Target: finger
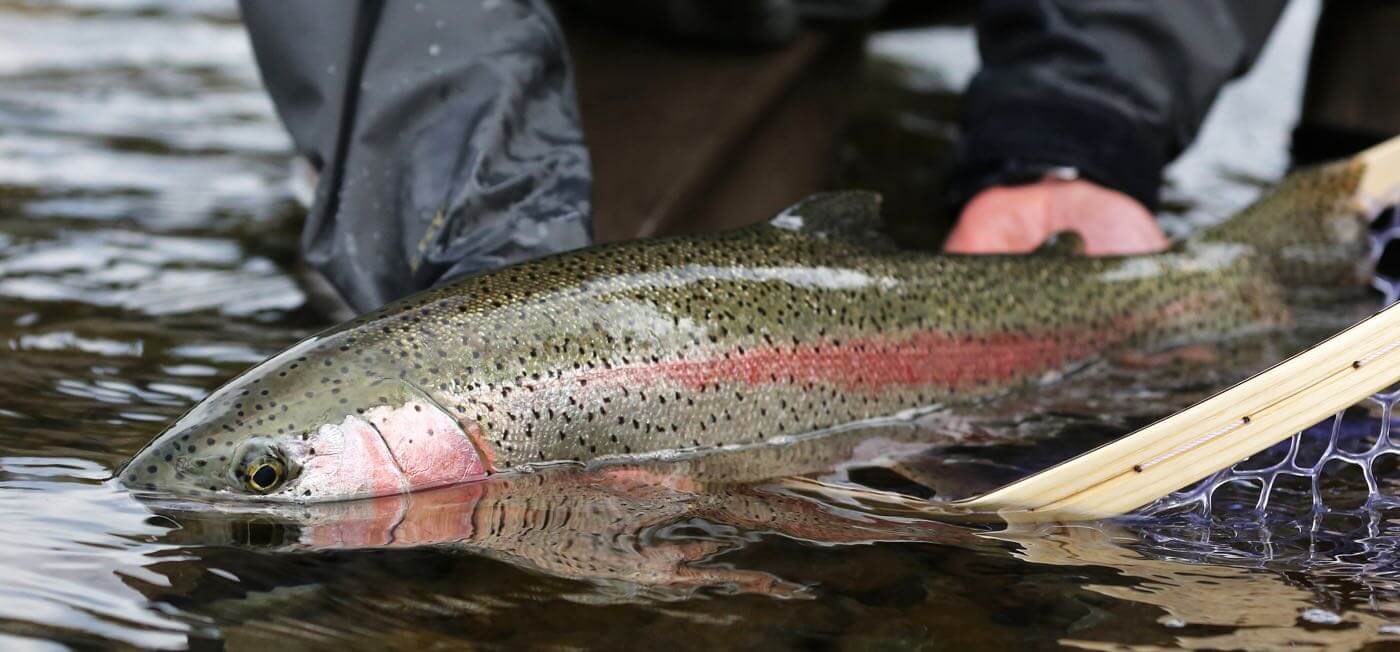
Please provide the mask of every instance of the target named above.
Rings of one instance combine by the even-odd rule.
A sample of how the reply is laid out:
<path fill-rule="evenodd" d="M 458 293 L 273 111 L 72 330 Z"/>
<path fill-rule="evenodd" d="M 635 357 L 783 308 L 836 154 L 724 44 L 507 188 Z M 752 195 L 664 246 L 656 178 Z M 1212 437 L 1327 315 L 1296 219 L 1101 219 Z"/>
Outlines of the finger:
<path fill-rule="evenodd" d="M 1074 227 L 1084 239 L 1086 255 L 1093 256 L 1139 255 L 1157 253 L 1167 249 L 1170 243 L 1162 231 L 1156 225 L 1154 220 L 1143 223 L 1116 219 L 1116 223 L 1098 228 L 1087 226 Z"/>
<path fill-rule="evenodd" d="M 1033 250 L 1047 234 L 1025 227 L 1024 221 L 1013 215 L 990 212 L 976 212 L 964 214 L 945 242 L 944 249 L 951 253 L 974 254 L 1023 253 Z"/>

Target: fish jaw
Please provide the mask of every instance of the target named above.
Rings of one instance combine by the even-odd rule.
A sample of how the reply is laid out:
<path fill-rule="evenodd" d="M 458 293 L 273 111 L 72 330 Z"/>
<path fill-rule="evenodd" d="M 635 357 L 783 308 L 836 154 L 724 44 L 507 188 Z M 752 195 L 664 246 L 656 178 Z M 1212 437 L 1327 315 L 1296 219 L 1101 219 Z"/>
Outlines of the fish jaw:
<path fill-rule="evenodd" d="M 236 383 L 212 396 L 151 442 L 118 471 L 118 480 L 132 489 L 208 499 L 292 503 L 318 503 L 393 495 L 479 480 L 492 473 L 490 448 L 480 438 L 480 427 L 471 421 L 458 422 L 424 392 L 401 380 L 367 380 L 361 385 L 341 384 L 344 408 L 306 401 L 252 423 L 242 417 L 248 402 L 238 403 L 245 389 Z M 268 487 L 254 482 L 254 471 L 269 464 L 277 471 Z"/>
<path fill-rule="evenodd" d="M 490 474 L 486 459 L 460 425 L 436 406 L 419 400 L 410 400 L 397 406 L 376 406 L 359 415 L 346 416 L 340 423 L 323 425 L 306 439 L 289 445 L 301 461 L 299 471 L 286 489 L 268 498 L 299 502 L 317 502 L 388 496 L 481 480 Z"/>

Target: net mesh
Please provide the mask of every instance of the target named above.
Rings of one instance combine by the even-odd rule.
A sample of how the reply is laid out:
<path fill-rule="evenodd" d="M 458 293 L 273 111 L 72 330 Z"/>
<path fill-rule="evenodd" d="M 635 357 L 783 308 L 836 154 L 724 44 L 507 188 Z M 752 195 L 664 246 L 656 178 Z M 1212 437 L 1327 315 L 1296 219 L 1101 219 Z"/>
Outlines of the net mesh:
<path fill-rule="evenodd" d="M 1144 510 L 1151 513 L 1193 508 L 1205 514 L 1215 512 L 1215 495 L 1224 488 L 1244 489 L 1254 500 L 1249 509 L 1257 513 L 1267 513 L 1275 488 L 1287 484 L 1288 477 L 1305 481 L 1313 512 L 1328 512 L 1327 490 L 1342 489 L 1329 474 L 1342 474 L 1347 467 L 1355 468 L 1367 494 L 1358 509 L 1400 508 L 1400 497 L 1388 494 L 1378 476 L 1381 457 L 1400 456 L 1400 442 L 1392 440 L 1395 404 L 1400 401 L 1400 390 L 1373 395 L 1361 404 L 1336 415 L 1329 420 L 1296 434 L 1281 444 L 1216 473 L 1192 487 L 1169 496 Z M 1219 506 L 1226 511 L 1240 511 L 1241 491 L 1229 493 L 1233 503 Z"/>

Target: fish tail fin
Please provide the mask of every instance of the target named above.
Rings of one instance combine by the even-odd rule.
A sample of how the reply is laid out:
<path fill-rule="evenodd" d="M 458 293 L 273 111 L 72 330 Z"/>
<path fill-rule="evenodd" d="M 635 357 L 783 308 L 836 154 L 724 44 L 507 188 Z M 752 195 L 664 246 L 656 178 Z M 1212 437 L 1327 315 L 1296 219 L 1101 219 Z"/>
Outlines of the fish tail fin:
<path fill-rule="evenodd" d="M 1272 191 L 1228 220 L 1199 234 L 1192 241 L 1243 244 L 1255 249 L 1277 279 L 1289 288 L 1362 286 L 1370 282 L 1376 262 L 1370 235 L 1370 224 L 1383 209 L 1400 201 L 1400 136 L 1376 146 L 1349 159 L 1300 170 L 1289 175 Z"/>

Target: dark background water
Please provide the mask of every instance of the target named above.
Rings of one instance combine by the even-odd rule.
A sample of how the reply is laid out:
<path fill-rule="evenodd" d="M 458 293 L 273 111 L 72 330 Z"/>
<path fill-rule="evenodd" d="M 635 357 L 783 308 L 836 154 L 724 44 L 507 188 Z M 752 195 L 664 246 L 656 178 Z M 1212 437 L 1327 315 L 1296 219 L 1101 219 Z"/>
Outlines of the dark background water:
<path fill-rule="evenodd" d="M 1323 523 L 1334 532 L 1374 526 L 1370 549 L 1317 553 L 1297 530 L 1275 536 L 1188 520 L 999 533 L 900 519 L 854 506 L 723 483 L 698 486 L 688 476 L 730 478 L 728 467 L 639 470 L 640 475 L 547 474 L 486 489 L 286 514 L 224 514 L 139 503 L 105 481 L 112 469 L 170 420 L 226 378 L 324 325 L 291 275 L 299 212 L 286 190 L 288 143 L 263 96 L 232 3 L 212 0 L 4 0 L 0 2 L 0 649 L 75 647 L 204 648 L 459 646 L 621 647 L 1004 648 L 1152 646 L 1249 648 L 1304 643 L 1341 648 L 1397 640 L 1398 626 L 1383 523 Z M 876 458 L 825 477 L 917 492 L 907 478 L 929 478 L 939 493 L 967 493 L 1011 479 L 1142 424 L 1356 316 L 1367 304 L 1304 315 L 1297 332 L 1248 340 L 1215 365 L 1172 364 L 1150 372 L 1107 364 L 1059 387 L 986 409 L 955 428 L 990 443 L 944 447 L 893 466 Z M 1316 2 L 1295 4 L 1259 69 L 1227 94 L 1195 148 L 1171 171 L 1174 233 L 1229 214 L 1282 173 Z M 969 31 L 951 27 L 878 35 L 869 45 L 878 79 L 853 134 L 946 142 L 945 108 L 977 63 Z M 854 136 L 846 156 L 850 179 L 877 177 L 897 204 L 916 202 L 921 184 L 943 164 L 937 147 L 893 157 L 874 139 Z"/>

